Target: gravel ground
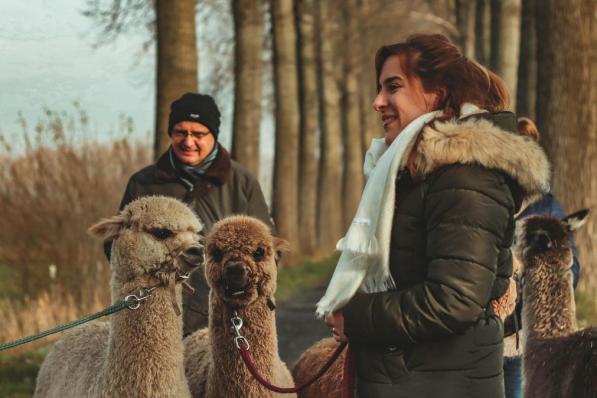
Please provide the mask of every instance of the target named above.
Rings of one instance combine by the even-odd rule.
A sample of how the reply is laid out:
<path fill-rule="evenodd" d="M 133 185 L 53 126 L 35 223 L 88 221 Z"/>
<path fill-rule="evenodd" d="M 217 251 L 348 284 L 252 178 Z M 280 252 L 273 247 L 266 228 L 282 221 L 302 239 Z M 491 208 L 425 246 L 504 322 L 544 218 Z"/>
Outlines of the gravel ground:
<path fill-rule="evenodd" d="M 282 359 L 291 367 L 305 349 L 322 338 L 327 337 L 332 337 L 330 331 L 321 320 L 316 319 L 314 314 L 316 302 L 323 296 L 325 289 L 325 285 L 307 290 L 289 300 L 278 303 L 276 310 L 278 340 L 280 355 Z"/>

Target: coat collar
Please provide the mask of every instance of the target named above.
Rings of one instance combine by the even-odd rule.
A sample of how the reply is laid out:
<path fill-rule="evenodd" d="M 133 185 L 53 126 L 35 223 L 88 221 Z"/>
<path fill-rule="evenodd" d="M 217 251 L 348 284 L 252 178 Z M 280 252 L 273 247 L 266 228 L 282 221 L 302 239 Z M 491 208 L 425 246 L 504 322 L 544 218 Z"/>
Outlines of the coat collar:
<path fill-rule="evenodd" d="M 513 114 L 500 113 L 496 114 L 477 115 L 461 120 L 437 121 L 433 124 L 425 127 L 414 150 L 413 163 L 416 177 L 423 178 L 430 173 L 443 166 L 460 163 L 464 164 L 471 163 L 479 164 L 488 168 L 502 170 L 517 182 L 524 192 L 524 196 L 528 200 L 536 199 L 549 191 L 550 167 L 544 152 L 538 144 L 529 138 L 504 130 L 516 128 L 515 119 Z M 494 116 L 501 118 L 496 121 Z M 514 125 L 510 119 L 514 118 Z M 505 128 L 500 128 L 497 124 Z"/>
<path fill-rule="evenodd" d="M 224 185 L 228 178 L 231 166 L 231 159 L 228 152 L 221 144 L 217 143 L 218 147 L 218 154 L 211 166 L 206 171 L 204 175 L 198 180 L 206 179 L 218 186 Z M 172 167 L 168 154 L 168 150 L 163 154 L 162 154 L 156 163 L 155 180 L 162 183 L 178 181 L 180 176 L 180 172 Z"/>

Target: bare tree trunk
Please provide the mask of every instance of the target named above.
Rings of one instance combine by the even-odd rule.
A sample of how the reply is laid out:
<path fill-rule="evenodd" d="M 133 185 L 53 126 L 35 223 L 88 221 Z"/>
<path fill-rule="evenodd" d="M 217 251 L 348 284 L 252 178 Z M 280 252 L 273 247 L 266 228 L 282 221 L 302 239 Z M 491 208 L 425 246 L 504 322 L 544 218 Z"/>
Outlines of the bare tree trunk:
<path fill-rule="evenodd" d="M 500 76 L 504 79 L 511 95 L 511 108 L 515 109 L 520 39 L 520 24 L 521 0 L 492 0 L 492 5 L 491 9 L 492 17 L 492 31 L 491 68 Z"/>
<path fill-rule="evenodd" d="M 255 175 L 259 175 L 259 139 L 261 115 L 262 69 L 262 49 L 264 30 L 263 4 L 262 0 L 233 0 L 233 8 L 235 27 L 235 91 L 232 157 L 241 163 Z"/>
<path fill-rule="evenodd" d="M 318 22 L 317 9 L 315 5 L 315 0 L 297 0 L 297 23 L 299 34 L 300 96 L 301 100 L 300 116 L 300 156 L 301 172 L 299 178 L 300 183 L 299 218 L 299 230 L 302 254 L 310 255 L 314 254 L 317 248 L 317 198 L 318 156 L 319 104 L 317 70 L 317 42 Z"/>
<path fill-rule="evenodd" d="M 491 26 L 491 13 L 489 0 L 476 0 L 475 21 L 475 57 L 478 62 L 486 66 L 490 64 L 490 56 L 491 42 L 490 38 Z"/>
<path fill-rule="evenodd" d="M 359 92 L 360 75 L 359 70 L 359 59 L 353 55 L 352 43 L 358 43 L 359 30 L 358 17 L 359 10 L 356 0 L 348 0 L 344 6 L 344 39 L 342 47 L 342 55 L 344 59 L 344 88 L 343 103 L 344 115 L 343 119 L 344 145 L 343 192 L 342 196 L 343 210 L 343 230 L 351 223 L 359 203 L 364 183 L 362 168 L 363 161 L 359 96 L 364 95 Z"/>
<path fill-rule="evenodd" d="M 337 80 L 339 64 L 335 51 L 335 42 L 338 38 L 339 28 L 338 24 L 339 10 L 335 8 L 333 0 L 320 1 L 321 27 L 320 31 L 321 45 L 321 60 L 320 75 L 322 91 L 322 97 L 321 101 L 323 121 L 318 198 L 318 231 L 320 247 L 325 251 L 332 250 L 342 231 L 342 144 L 341 123 L 342 117 L 340 108 L 341 94 Z"/>
<path fill-rule="evenodd" d="M 475 27 L 476 7 L 475 0 L 456 0 L 456 17 L 458 29 L 460 33 L 460 44 L 463 54 L 470 59 L 474 59 L 475 55 Z"/>
<path fill-rule="evenodd" d="M 587 207 L 595 208 L 597 204 L 597 180 L 594 175 L 597 168 L 597 86 L 597 27 L 595 19 L 597 4 L 592 0 L 569 0 L 563 13 L 560 1 L 546 0 L 537 9 L 537 22 L 538 52 L 538 65 L 537 121 L 539 129 L 544 138 L 543 142 L 553 165 L 553 191 L 566 209 L 573 211 Z M 582 289 L 597 289 L 597 272 L 590 267 L 597 264 L 597 217 L 589 217 L 588 226 L 578 231 L 577 240 L 581 265 L 585 264 L 580 281 Z"/>
<path fill-rule="evenodd" d="M 518 85 L 516 101 L 516 111 L 519 116 L 526 116 L 535 119 L 536 86 L 537 82 L 537 45 L 535 23 L 535 0 L 522 0 L 521 34 L 520 43 L 520 51 L 518 75 Z"/>
<path fill-rule="evenodd" d="M 271 4 L 274 50 L 273 58 L 274 72 L 275 124 L 276 136 L 273 199 L 273 213 L 280 235 L 289 241 L 292 247 L 298 248 L 298 191 L 299 123 L 298 73 L 297 68 L 295 23 L 292 0 L 271 0 Z M 289 256 L 289 261 L 293 261 L 297 257 Z"/>
<path fill-rule="evenodd" d="M 365 154 L 370 145 L 371 141 L 380 130 L 380 125 L 372 106 L 373 101 L 376 94 L 376 86 L 374 64 L 374 60 L 377 44 L 373 45 L 372 34 L 370 24 L 375 23 L 372 17 L 373 12 L 372 8 L 371 0 L 360 0 L 360 11 L 358 15 L 359 27 L 359 34 L 357 42 L 361 55 L 360 63 L 359 98 L 361 112 L 362 144 L 362 153 Z"/>
<path fill-rule="evenodd" d="M 195 0 L 181 0 L 171 1 L 159 0 L 155 2 L 157 42 L 156 61 L 157 68 L 156 111 L 154 157 L 156 158 L 168 148 L 170 142 L 167 129 L 170 103 L 186 92 L 195 92 L 198 88 L 198 61 L 196 41 L 195 16 Z"/>

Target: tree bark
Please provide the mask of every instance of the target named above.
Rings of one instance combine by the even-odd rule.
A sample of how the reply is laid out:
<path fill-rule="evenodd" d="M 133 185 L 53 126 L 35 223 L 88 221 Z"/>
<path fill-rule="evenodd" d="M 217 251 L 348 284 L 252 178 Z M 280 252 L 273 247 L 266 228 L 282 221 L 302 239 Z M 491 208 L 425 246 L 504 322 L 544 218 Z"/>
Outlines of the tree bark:
<path fill-rule="evenodd" d="M 597 180 L 594 173 L 597 168 L 597 76 L 597 27 L 596 23 L 597 5 L 593 0 L 569 0 L 563 13 L 560 1 L 546 0 L 537 9 L 537 26 L 538 48 L 538 66 L 537 123 L 553 167 L 552 190 L 566 209 L 571 212 L 588 207 L 595 207 L 597 199 Z M 581 265 L 586 264 L 580 279 L 581 288 L 594 290 L 597 286 L 597 273 L 589 270 L 597 261 L 597 216 L 589 217 L 588 225 L 579 230 L 576 236 Z"/>
<path fill-rule="evenodd" d="M 519 51 L 520 45 L 520 24 L 521 0 L 491 0 L 492 25 L 491 68 L 505 81 L 509 91 L 511 100 L 511 108 L 515 109 L 518 68 Z"/>
<path fill-rule="evenodd" d="M 298 73 L 297 68 L 295 23 L 292 0 L 271 0 L 271 6 L 274 50 L 273 55 L 274 75 L 275 127 L 276 135 L 273 198 L 273 213 L 280 235 L 289 241 L 292 247 L 298 248 L 298 191 L 299 123 Z M 298 257 L 292 255 L 287 257 L 290 263 Z"/>
<path fill-rule="evenodd" d="M 378 44 L 374 44 L 371 24 L 376 22 L 371 16 L 375 14 L 370 0 L 360 0 L 358 19 L 359 23 L 357 44 L 361 54 L 360 62 L 359 95 L 359 100 L 361 112 L 361 126 L 362 154 L 364 155 L 368 149 L 372 139 L 380 132 L 380 125 L 372 106 L 373 101 L 376 94 L 376 86 L 374 64 L 374 59 Z"/>
<path fill-rule="evenodd" d="M 522 7 L 520 48 L 520 52 L 518 74 L 518 85 L 516 101 L 516 111 L 519 116 L 525 116 L 535 120 L 536 85 L 537 81 L 537 45 L 535 25 L 535 0 L 522 0 Z"/>
<path fill-rule="evenodd" d="M 491 16 L 489 0 L 476 0 L 475 19 L 475 58 L 480 64 L 488 66 L 490 63 L 490 56 L 491 42 L 490 38 L 491 26 Z"/>
<path fill-rule="evenodd" d="M 337 79 L 341 65 L 337 58 L 335 50 L 339 32 L 338 19 L 339 10 L 334 7 L 334 1 L 320 1 L 320 13 L 322 22 L 320 32 L 321 44 L 320 55 L 321 98 L 323 122 L 318 197 L 318 231 L 320 247 L 326 251 L 333 250 L 336 241 L 341 237 L 342 229 L 342 143 L 341 123 L 342 117 L 340 108 L 341 94 Z"/>
<path fill-rule="evenodd" d="M 460 35 L 460 44 L 462 52 L 465 56 L 473 60 L 475 56 L 475 38 L 476 7 L 475 0 L 456 0 L 456 16 L 457 24 Z"/>
<path fill-rule="evenodd" d="M 156 111 L 154 157 L 158 157 L 171 145 L 167 130 L 170 105 L 173 101 L 186 92 L 195 92 L 198 88 L 198 61 L 196 41 L 195 16 L 195 0 L 183 0 L 171 1 L 159 0 L 155 2 L 157 42 L 156 59 L 157 74 L 156 83 Z"/>
<path fill-rule="evenodd" d="M 233 9 L 235 28 L 235 89 L 232 157 L 241 163 L 254 175 L 259 175 L 259 141 L 261 114 L 262 70 L 262 51 L 264 28 L 263 4 L 262 0 L 233 0 Z"/>
<path fill-rule="evenodd" d="M 364 182 L 362 167 L 363 163 L 360 105 L 359 97 L 364 94 L 359 93 L 359 83 L 360 79 L 359 68 L 359 59 L 352 54 L 352 43 L 358 43 L 359 30 L 358 17 L 358 5 L 356 0 L 348 0 L 344 6 L 344 39 L 342 49 L 342 55 L 344 59 L 344 76 L 343 80 L 344 86 L 343 105 L 344 113 L 343 121 L 344 143 L 343 192 L 342 196 L 343 210 L 343 231 L 349 226 L 354 216 L 360 200 Z"/>
<path fill-rule="evenodd" d="M 317 190 L 318 168 L 319 107 L 317 69 L 317 46 L 318 18 L 315 0 L 297 0 L 297 23 L 299 35 L 299 41 L 300 109 L 300 156 L 301 172 L 299 178 L 300 187 L 299 204 L 299 229 L 301 248 L 302 253 L 308 255 L 314 255 L 317 248 Z"/>

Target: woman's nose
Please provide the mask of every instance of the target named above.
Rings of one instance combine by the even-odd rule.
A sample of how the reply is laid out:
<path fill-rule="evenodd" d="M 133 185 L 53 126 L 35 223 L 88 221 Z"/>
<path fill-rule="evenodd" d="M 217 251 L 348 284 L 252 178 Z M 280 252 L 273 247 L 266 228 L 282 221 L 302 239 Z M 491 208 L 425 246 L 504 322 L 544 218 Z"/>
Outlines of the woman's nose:
<path fill-rule="evenodd" d="M 375 98 L 372 105 L 373 105 L 373 109 L 378 112 L 382 112 L 382 111 L 386 104 L 386 100 L 385 97 L 381 91 L 380 91 Z"/>

